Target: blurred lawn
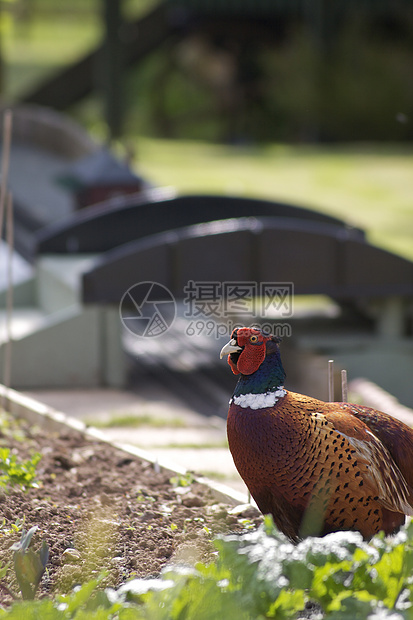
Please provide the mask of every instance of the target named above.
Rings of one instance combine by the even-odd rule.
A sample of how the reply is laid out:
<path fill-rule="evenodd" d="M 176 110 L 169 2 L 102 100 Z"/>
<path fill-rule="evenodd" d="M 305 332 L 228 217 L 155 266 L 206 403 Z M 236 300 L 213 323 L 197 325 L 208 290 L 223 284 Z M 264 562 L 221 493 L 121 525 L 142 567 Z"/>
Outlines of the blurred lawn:
<path fill-rule="evenodd" d="M 221 146 L 202 143 L 140 138 L 134 141 L 137 154 L 137 167 L 140 173 L 157 185 L 172 185 L 181 193 L 198 192 L 265 198 L 290 202 L 332 214 L 366 230 L 370 243 L 413 259 L 413 148 L 406 146 L 327 147 L 275 145 L 255 148 Z"/>
<path fill-rule="evenodd" d="M 100 24 L 95 16 L 85 13 L 80 20 L 77 14 L 71 18 L 67 14 L 44 16 L 40 19 L 33 19 L 27 24 L 13 24 L 5 31 L 4 50 L 6 62 L 5 89 L 7 98 L 12 99 L 28 91 L 34 86 L 57 72 L 59 68 L 77 60 L 97 43 L 100 37 Z"/>
<path fill-rule="evenodd" d="M 0 13 L 0 27 L 2 52 L 4 56 L 6 71 L 4 88 L 6 97 L 11 100 L 28 91 L 34 86 L 57 72 L 59 68 L 79 59 L 98 45 L 103 38 L 103 22 L 102 17 L 103 3 L 99 0 L 29 0 L 27 4 L 26 17 L 22 14 L 18 17 L 13 17 L 13 11 L 8 11 L 7 2 Z M 123 0 L 122 8 L 125 18 L 135 18 L 149 10 L 150 6 L 157 4 L 157 0 Z"/>

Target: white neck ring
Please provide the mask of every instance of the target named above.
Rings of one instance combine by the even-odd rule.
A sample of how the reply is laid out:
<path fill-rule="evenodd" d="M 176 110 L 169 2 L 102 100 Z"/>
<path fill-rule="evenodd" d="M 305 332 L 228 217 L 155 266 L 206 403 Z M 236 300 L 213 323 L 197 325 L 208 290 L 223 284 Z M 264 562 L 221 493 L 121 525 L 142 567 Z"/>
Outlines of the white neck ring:
<path fill-rule="evenodd" d="M 276 405 L 275 404 L 278 400 L 286 395 L 286 391 L 281 387 L 275 391 L 258 394 L 251 393 L 235 396 L 230 400 L 230 404 L 233 403 L 243 408 L 249 408 L 254 410 L 266 408 Z"/>

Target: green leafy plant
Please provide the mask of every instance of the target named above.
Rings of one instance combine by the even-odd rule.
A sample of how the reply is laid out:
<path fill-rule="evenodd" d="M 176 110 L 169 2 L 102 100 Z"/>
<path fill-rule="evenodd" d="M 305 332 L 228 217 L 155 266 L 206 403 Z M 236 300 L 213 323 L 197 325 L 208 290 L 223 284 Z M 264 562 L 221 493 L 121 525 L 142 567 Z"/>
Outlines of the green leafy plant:
<path fill-rule="evenodd" d="M 399 620 L 413 618 L 413 580 L 411 576 L 413 565 L 413 524 L 397 536 L 388 540 L 377 535 L 370 544 L 363 541 L 359 533 L 341 532 L 321 538 L 309 538 L 295 546 L 275 529 L 270 518 L 266 518 L 264 526 L 241 536 L 232 535 L 217 540 L 218 558 L 212 565 L 197 564 L 195 568 L 167 568 L 159 580 L 134 580 L 116 591 L 117 600 L 138 605 L 141 618 L 189 620 L 195 617 L 201 620 L 212 620 L 223 617 L 251 620 L 258 618 L 294 618 L 312 609 L 319 618 L 342 620 L 353 618 L 392 618 Z"/>
<path fill-rule="evenodd" d="M 38 530 L 37 526 L 34 526 L 27 532 L 23 529 L 21 540 L 10 547 L 14 552 L 13 557 L 16 576 L 21 592 L 23 599 L 34 599 L 37 590 L 46 567 L 49 555 L 49 547 L 44 539 L 40 549 L 37 553 L 29 548 L 33 535 Z"/>
<path fill-rule="evenodd" d="M 4 517 L 0 525 L 0 537 L 4 537 L 13 535 L 19 533 L 23 528 L 25 521 L 24 515 L 22 519 L 17 518 L 15 522 L 10 524 L 8 527 L 6 524 L 6 520 Z"/>
<path fill-rule="evenodd" d="M 116 620 L 134 620 L 140 617 L 138 610 L 128 609 L 130 605 L 125 605 L 116 600 L 112 601 L 109 593 L 98 589 L 105 575 L 103 574 L 98 577 L 89 581 L 82 585 L 75 588 L 70 595 L 57 595 L 54 600 L 44 598 L 43 600 L 17 602 L 8 610 L 0 609 L 0 618 L 7 618 L 7 620 L 57 620 Z"/>
<path fill-rule="evenodd" d="M 365 620 L 413 620 L 413 523 L 409 525 L 396 536 L 388 539 L 378 535 L 369 543 L 364 542 L 358 533 L 340 532 L 320 538 L 309 538 L 295 546 L 275 529 L 270 518 L 266 518 L 262 528 L 239 535 L 230 535 L 215 540 L 218 555 L 216 561 L 208 565 L 199 563 L 192 567 L 179 565 L 167 567 L 158 579 L 133 579 L 117 589 L 108 588 L 102 591 L 105 575 L 84 583 L 65 596 L 57 595 L 54 600 L 16 601 L 9 610 L 0 610 L 0 617 L 8 620 L 44 618 L 51 620 L 191 620 L 216 620 L 222 618 L 242 620 L 287 619 L 310 617 L 322 620 L 349 620 L 355 618 Z M 29 541 L 25 538 L 24 545 L 28 546 Z"/>
<path fill-rule="evenodd" d="M 7 448 L 0 448 L 0 486 L 6 489 L 9 487 L 19 487 L 26 491 L 27 488 L 39 486 L 36 480 L 36 467 L 42 457 L 40 453 L 36 453 L 28 460 L 19 462 L 16 456 Z"/>
<path fill-rule="evenodd" d="M 189 472 L 183 475 L 178 475 L 171 478 L 170 479 L 170 483 L 175 487 L 187 487 L 191 485 L 195 480 L 195 477 Z"/>

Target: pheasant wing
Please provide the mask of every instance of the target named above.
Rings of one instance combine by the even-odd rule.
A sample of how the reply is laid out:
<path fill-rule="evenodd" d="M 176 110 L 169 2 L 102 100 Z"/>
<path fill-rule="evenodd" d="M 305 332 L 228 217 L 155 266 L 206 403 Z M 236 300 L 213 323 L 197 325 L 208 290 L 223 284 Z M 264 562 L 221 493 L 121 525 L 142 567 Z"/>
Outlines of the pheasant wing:
<path fill-rule="evenodd" d="M 399 512 L 413 516 L 413 490 L 409 485 L 387 446 L 365 422 L 351 413 L 340 408 L 339 410 L 332 410 L 324 415 L 330 429 L 336 432 L 348 442 L 354 451 L 354 455 L 362 472 L 363 478 L 369 490 L 384 507 L 392 511 Z"/>
<path fill-rule="evenodd" d="M 413 488 L 413 429 L 395 418 L 387 414 L 369 407 L 343 403 L 341 407 L 363 422 L 382 443 L 389 451 L 404 477 L 409 486 Z"/>

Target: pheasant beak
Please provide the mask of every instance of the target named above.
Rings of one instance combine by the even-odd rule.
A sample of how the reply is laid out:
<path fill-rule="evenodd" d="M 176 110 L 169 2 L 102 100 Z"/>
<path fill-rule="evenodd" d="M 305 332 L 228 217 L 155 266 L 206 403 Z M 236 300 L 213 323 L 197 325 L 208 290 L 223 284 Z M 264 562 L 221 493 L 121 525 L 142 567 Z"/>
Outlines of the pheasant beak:
<path fill-rule="evenodd" d="M 238 352 L 242 350 L 242 347 L 238 346 L 235 339 L 233 337 L 221 350 L 220 355 L 220 359 L 224 358 L 223 357 L 232 353 Z"/>

